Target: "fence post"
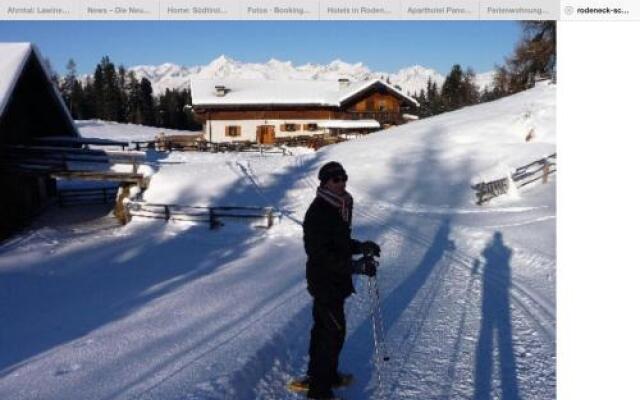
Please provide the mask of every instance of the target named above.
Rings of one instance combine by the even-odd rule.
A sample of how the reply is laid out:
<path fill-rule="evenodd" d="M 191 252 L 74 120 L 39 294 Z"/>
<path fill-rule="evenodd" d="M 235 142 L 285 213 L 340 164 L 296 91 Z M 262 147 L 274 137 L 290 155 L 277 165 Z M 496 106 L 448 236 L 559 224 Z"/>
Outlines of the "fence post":
<path fill-rule="evenodd" d="M 129 202 L 127 202 L 123 204 L 124 206 L 123 215 L 124 213 L 124 225 L 132 220 L 132 217 L 129 206 Z"/>
<path fill-rule="evenodd" d="M 543 173 L 543 184 L 546 184 L 548 181 L 548 177 L 550 169 L 550 165 L 548 161 L 545 158 L 544 162 Z"/>
<path fill-rule="evenodd" d="M 212 230 L 218 227 L 219 225 L 218 221 L 215 218 L 215 214 L 212 206 L 208 208 L 209 212 L 209 220 L 210 230 Z"/>
<path fill-rule="evenodd" d="M 165 221 L 168 221 L 170 218 L 170 210 L 168 205 L 165 205 L 164 208 L 165 217 Z"/>
<path fill-rule="evenodd" d="M 271 208 L 268 209 L 267 218 L 267 228 L 271 228 L 273 225 L 273 209 Z"/>

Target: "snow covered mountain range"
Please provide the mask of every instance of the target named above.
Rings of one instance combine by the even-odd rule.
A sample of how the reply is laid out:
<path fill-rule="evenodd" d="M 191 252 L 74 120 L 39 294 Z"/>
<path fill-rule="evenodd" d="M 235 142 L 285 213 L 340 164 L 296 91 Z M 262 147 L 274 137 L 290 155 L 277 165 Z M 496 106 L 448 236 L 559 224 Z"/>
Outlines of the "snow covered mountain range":
<path fill-rule="evenodd" d="M 190 78 L 208 79 L 217 78 L 263 79 L 295 79 L 334 80 L 345 77 L 355 81 L 379 78 L 389 79 L 392 84 L 400 86 L 405 93 L 410 94 L 418 92 L 425 87 L 430 76 L 440 87 L 446 77 L 432 68 L 416 65 L 401 69 L 394 73 L 382 72 L 374 72 L 361 62 L 353 64 L 337 59 L 325 65 L 308 63 L 303 65 L 296 66 L 290 61 L 284 61 L 272 59 L 264 63 L 255 63 L 243 62 L 221 55 L 207 65 L 202 66 L 186 67 L 171 63 L 165 63 L 157 66 L 143 65 L 131 67 L 138 79 L 147 78 L 152 84 L 155 95 L 161 93 L 167 89 L 188 88 Z M 481 91 L 485 86 L 491 87 L 494 71 L 483 72 L 476 75 L 476 82 Z"/>

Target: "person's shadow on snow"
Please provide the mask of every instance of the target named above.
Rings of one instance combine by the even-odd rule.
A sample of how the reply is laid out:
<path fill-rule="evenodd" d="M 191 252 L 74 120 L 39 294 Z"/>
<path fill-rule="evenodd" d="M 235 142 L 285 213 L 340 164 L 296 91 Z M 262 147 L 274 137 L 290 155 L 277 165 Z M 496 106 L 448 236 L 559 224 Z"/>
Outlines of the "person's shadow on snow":
<path fill-rule="evenodd" d="M 519 399 L 517 372 L 513 348 L 511 318 L 509 296 L 509 289 L 511 285 L 511 273 L 510 260 L 513 252 L 503 242 L 502 233 L 496 231 L 491 242 L 482 253 L 485 260 L 485 265 L 483 275 L 482 320 L 476 352 L 474 400 L 480 400 L 491 399 L 492 375 L 493 370 L 494 350 L 493 346 L 496 338 L 497 341 L 500 371 L 500 379 L 501 399 L 508 400 Z"/>

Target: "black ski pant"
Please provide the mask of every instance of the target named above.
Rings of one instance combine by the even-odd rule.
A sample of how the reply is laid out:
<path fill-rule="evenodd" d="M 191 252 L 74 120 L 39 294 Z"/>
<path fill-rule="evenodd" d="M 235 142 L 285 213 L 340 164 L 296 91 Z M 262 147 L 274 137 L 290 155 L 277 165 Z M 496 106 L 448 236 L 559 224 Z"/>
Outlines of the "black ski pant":
<path fill-rule="evenodd" d="M 314 299 L 313 304 L 313 314 L 314 324 L 312 328 L 310 341 L 308 374 L 310 382 L 308 397 L 313 398 L 333 397 L 331 386 L 335 383 L 339 382 L 338 371 L 339 356 L 344 343 L 346 330 L 346 323 L 344 311 L 344 300 L 339 300 L 327 302 Z"/>

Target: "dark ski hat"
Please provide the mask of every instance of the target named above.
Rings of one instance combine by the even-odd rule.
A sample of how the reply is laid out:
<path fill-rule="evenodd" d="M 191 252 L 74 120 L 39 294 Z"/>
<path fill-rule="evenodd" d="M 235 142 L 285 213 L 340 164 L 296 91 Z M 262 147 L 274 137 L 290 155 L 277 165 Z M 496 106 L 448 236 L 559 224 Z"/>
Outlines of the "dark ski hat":
<path fill-rule="evenodd" d="M 318 177 L 322 184 L 326 183 L 330 179 L 334 177 L 341 176 L 347 177 L 347 175 L 345 170 L 341 164 L 335 161 L 332 161 L 325 164 L 320 168 L 319 172 Z"/>

